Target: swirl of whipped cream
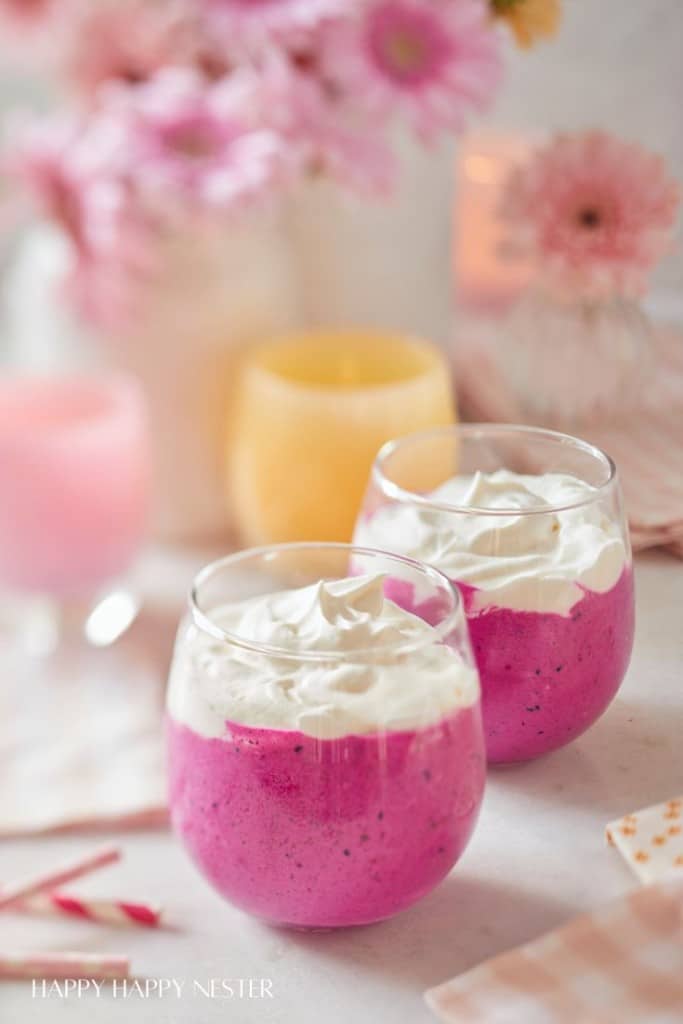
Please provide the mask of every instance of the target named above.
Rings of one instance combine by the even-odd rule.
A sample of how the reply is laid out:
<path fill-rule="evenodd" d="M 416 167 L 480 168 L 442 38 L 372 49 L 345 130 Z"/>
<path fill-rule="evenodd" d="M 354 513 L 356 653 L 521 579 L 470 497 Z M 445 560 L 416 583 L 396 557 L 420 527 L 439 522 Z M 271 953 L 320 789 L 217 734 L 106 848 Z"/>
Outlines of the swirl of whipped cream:
<path fill-rule="evenodd" d="M 585 500 L 593 489 L 576 477 L 564 474 L 522 475 L 503 469 L 490 473 L 455 476 L 427 496 L 441 508 L 403 502 L 382 507 L 369 519 L 359 522 L 353 542 L 413 557 L 432 565 L 452 579 L 476 587 L 471 606 L 474 611 L 492 607 L 567 615 L 586 590 L 604 593 L 615 585 L 628 562 L 628 553 L 618 525 L 610 519 L 596 501 L 560 511 L 552 510 Z M 486 515 L 475 510 L 535 510 L 535 514 Z M 472 507 L 472 513 L 457 510 Z"/>
<path fill-rule="evenodd" d="M 231 722 L 254 727 L 294 730 L 323 739 L 378 731 L 422 728 L 477 700 L 480 690 L 476 671 L 464 663 L 456 651 L 440 641 L 437 630 L 384 596 L 384 576 L 375 574 L 319 583 L 299 589 L 278 592 L 222 606 L 210 612 L 213 624 L 254 646 L 243 646 L 212 637 L 192 621 L 181 629 L 169 685 L 168 708 L 172 717 L 207 737 L 226 737 Z M 274 654 L 257 649 L 259 644 L 278 649 Z"/>

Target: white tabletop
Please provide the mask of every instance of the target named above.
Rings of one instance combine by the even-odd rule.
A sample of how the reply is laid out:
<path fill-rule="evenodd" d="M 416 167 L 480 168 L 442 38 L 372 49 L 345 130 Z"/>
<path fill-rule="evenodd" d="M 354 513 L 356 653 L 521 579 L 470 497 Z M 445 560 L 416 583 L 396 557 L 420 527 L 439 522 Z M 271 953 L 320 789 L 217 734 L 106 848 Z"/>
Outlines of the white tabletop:
<path fill-rule="evenodd" d="M 137 977 L 185 982 L 181 999 L 173 988 L 161 1001 L 153 992 L 145 999 L 136 991 L 114 1000 L 110 987 L 81 998 L 33 995 L 31 983 L 0 983 L 0 1021 L 86 1023 L 94 1013 L 99 1022 L 202 1024 L 228 1020 L 237 1024 L 311 1024 L 323 1021 L 327 1024 L 427 1024 L 433 1018 L 422 1002 L 422 991 L 487 958 L 556 926 L 574 914 L 615 897 L 637 884 L 615 851 L 604 844 L 604 825 L 612 818 L 683 792 L 683 564 L 658 552 L 637 559 L 638 624 L 634 659 L 620 695 L 604 718 L 573 746 L 534 764 L 492 772 L 482 814 L 474 839 L 450 877 L 424 901 L 390 922 L 367 928 L 320 934 L 294 933 L 271 929 L 223 904 L 195 872 L 176 840 L 164 832 L 110 837 L 123 845 L 125 861 L 79 886 L 79 892 L 107 893 L 164 904 L 173 927 L 163 931 L 109 929 L 79 922 L 36 919 L 5 913 L 0 921 L 0 949 L 82 950 L 129 953 Z M 1 842 L 0 878 L 8 878 L 80 852 L 97 841 L 81 835 Z M 211 998 L 201 993 L 212 979 L 266 979 L 273 998 Z"/>

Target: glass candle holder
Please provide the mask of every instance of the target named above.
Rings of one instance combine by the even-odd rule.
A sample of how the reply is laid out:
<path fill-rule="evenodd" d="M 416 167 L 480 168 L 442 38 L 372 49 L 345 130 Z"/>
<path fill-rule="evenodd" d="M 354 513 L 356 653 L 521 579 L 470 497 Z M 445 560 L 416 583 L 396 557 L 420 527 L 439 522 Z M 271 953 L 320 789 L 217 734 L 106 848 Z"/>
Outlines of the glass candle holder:
<path fill-rule="evenodd" d="M 251 544 L 304 540 L 349 541 L 372 462 L 379 447 L 388 439 L 426 427 L 453 423 L 454 405 L 450 372 L 443 354 L 431 344 L 404 337 L 352 331 L 298 335 L 257 348 L 245 364 L 230 442 L 229 474 L 231 503 L 241 536 Z"/>
<path fill-rule="evenodd" d="M 43 635 L 47 650 L 56 643 L 61 632 L 77 620 L 82 626 L 113 581 L 119 580 L 130 566 L 144 538 L 148 502 L 149 470 L 145 406 L 135 380 L 118 374 L 99 377 L 5 377 L 0 384 L 0 574 L 0 587 L 8 601 L 27 608 L 26 638 L 30 647 Z M 117 631 L 111 617 L 134 615 L 133 603 L 122 598 L 106 606 L 99 620 L 92 620 L 94 641 L 100 628 L 114 636 Z"/>
<path fill-rule="evenodd" d="M 438 566 L 461 590 L 482 685 L 484 723 L 489 761 L 498 763 L 527 760 L 566 745 L 596 721 L 615 696 L 629 663 L 634 634 L 634 600 L 631 554 L 620 489 L 614 464 L 602 451 L 576 438 L 536 428 L 493 425 L 468 425 L 413 435 L 386 445 L 377 458 L 355 535 L 356 543 L 373 544 L 379 537 L 386 548 Z M 405 607 L 419 611 L 425 602 L 419 592 L 406 589 L 395 598 Z"/>
<path fill-rule="evenodd" d="M 446 577 L 425 565 L 381 552 L 339 544 L 278 545 L 244 552 L 207 566 L 194 583 L 189 611 L 180 627 L 169 684 L 167 728 L 172 825 L 201 871 L 221 895 L 242 909 L 275 923 L 307 928 L 364 924 L 392 916 L 428 892 L 448 873 L 465 848 L 478 814 L 484 788 L 485 762 L 478 679 L 471 654 L 462 602 Z M 403 611 L 387 595 L 398 587 L 416 587 L 429 603 L 430 623 Z"/>

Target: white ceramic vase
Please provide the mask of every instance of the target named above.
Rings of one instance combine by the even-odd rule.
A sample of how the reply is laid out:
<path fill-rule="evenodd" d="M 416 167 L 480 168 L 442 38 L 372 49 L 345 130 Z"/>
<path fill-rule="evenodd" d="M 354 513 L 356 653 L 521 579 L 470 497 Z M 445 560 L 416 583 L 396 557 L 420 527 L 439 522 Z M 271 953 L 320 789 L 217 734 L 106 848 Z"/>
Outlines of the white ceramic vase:
<path fill-rule="evenodd" d="M 305 181 L 290 202 L 287 224 L 297 270 L 303 324 L 310 326 L 366 326 L 416 335 L 433 341 L 444 347 L 450 344 L 453 312 L 452 229 L 455 174 L 455 144 L 451 142 L 428 149 L 403 136 L 395 141 L 400 165 L 397 186 L 390 197 L 378 200 L 360 198 L 325 178 Z"/>

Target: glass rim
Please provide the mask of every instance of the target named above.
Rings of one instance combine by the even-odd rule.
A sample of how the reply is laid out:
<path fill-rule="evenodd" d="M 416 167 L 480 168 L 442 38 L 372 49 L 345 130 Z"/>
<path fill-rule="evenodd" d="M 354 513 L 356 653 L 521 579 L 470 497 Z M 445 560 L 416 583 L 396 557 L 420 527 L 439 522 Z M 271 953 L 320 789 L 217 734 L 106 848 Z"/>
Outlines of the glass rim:
<path fill-rule="evenodd" d="M 365 395 L 374 392 L 386 392 L 391 389 L 409 388 L 431 376 L 442 372 L 445 367 L 443 355 L 438 346 L 431 340 L 409 331 L 386 332 L 372 328 L 365 329 L 351 326 L 322 331 L 314 328 L 300 332 L 284 332 L 260 344 L 245 361 L 245 370 L 281 386 L 313 396 L 328 396 L 333 391 L 337 400 L 356 399 L 359 394 Z M 347 388 L 339 388 L 335 385 L 300 380 L 272 368 L 261 361 L 261 357 L 281 347 L 296 344 L 303 344 L 323 333 L 327 337 L 344 341 L 352 338 L 361 341 L 371 335 L 395 342 L 414 352 L 431 358 L 424 365 L 408 376 L 365 384 L 361 383 Z"/>
<path fill-rule="evenodd" d="M 372 480 L 384 495 L 398 502 L 451 513 L 499 517 L 514 516 L 529 516 L 558 513 L 592 505 L 613 488 L 618 479 L 616 466 L 612 458 L 601 448 L 574 436 L 546 428 L 505 423 L 479 423 L 454 424 L 418 431 L 386 442 L 380 449 L 375 459 L 371 472 Z M 399 449 L 409 443 L 442 436 L 457 435 L 476 439 L 496 432 L 511 437 L 515 435 L 545 439 L 583 452 L 602 464 L 608 473 L 606 479 L 598 485 L 585 484 L 591 491 L 586 496 L 575 501 L 526 507 L 496 508 L 448 503 L 444 501 L 436 501 L 402 487 L 391 479 L 385 471 L 385 464 Z"/>
<path fill-rule="evenodd" d="M 18 370 L 10 373 L 0 381 L 0 401 L 15 399 L 18 393 L 22 399 L 41 400 L 78 398 L 87 401 L 91 400 L 96 404 L 84 413 L 73 417 L 69 416 L 55 424 L 48 419 L 30 440 L 31 444 L 38 439 L 41 445 L 61 443 L 83 433 L 110 428 L 111 423 L 127 417 L 131 411 L 146 422 L 147 412 L 142 386 L 134 374 L 122 370 L 78 369 L 67 373 L 28 373 Z M 19 432 L 15 429 L 4 431 L 0 423 L 0 442 L 9 438 L 13 442 Z"/>
<path fill-rule="evenodd" d="M 429 564 L 401 555 L 370 547 L 341 542 L 317 542 L 300 541 L 264 545 L 245 549 L 214 560 L 202 568 L 195 576 L 189 592 L 189 603 L 192 620 L 199 629 L 221 642 L 268 656 L 297 661 L 316 662 L 369 660 L 390 652 L 395 655 L 411 653 L 443 642 L 464 620 L 464 605 L 458 589 L 444 573 Z M 429 626 L 432 631 L 423 640 L 348 650 L 298 650 L 265 643 L 248 638 L 218 625 L 210 614 L 201 607 L 199 592 L 202 586 L 224 570 L 233 568 L 250 559 L 263 558 L 267 555 L 317 549 L 335 550 L 391 560 L 419 572 L 441 586 L 452 600 L 452 609 L 437 626 Z"/>

